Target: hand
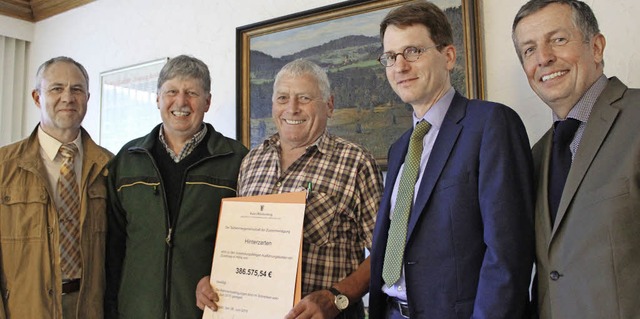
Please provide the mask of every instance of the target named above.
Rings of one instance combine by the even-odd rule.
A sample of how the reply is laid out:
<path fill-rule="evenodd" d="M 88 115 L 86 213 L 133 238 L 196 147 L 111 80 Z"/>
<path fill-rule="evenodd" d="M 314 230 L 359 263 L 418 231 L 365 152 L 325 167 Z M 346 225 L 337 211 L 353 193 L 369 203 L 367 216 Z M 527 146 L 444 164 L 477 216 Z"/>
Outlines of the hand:
<path fill-rule="evenodd" d="M 326 319 L 335 318 L 340 313 L 334 303 L 334 296 L 329 290 L 320 290 L 311 293 L 303 298 L 300 302 L 297 303 L 294 307 L 285 317 L 285 319 Z"/>
<path fill-rule="evenodd" d="M 210 283 L 210 276 L 206 276 L 201 279 L 198 283 L 196 289 L 196 304 L 199 309 L 204 310 L 204 307 L 206 306 L 214 311 L 218 310 L 217 302 L 220 300 L 217 294 Z"/>

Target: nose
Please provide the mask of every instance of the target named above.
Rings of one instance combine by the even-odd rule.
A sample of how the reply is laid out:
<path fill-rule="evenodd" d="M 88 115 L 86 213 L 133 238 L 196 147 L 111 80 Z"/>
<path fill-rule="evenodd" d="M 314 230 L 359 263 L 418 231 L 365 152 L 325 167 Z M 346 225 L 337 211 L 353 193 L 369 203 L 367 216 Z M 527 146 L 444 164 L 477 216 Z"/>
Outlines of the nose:
<path fill-rule="evenodd" d="M 297 113 L 300 108 L 300 104 L 297 98 L 295 97 L 291 97 L 286 105 L 286 109 L 291 113 Z"/>
<path fill-rule="evenodd" d="M 536 50 L 537 58 L 537 62 L 539 66 L 545 66 L 550 64 L 555 61 L 556 58 L 553 49 L 550 45 L 542 45 Z"/>
<path fill-rule="evenodd" d="M 186 104 L 187 98 L 188 96 L 186 92 L 178 92 L 175 97 L 175 102 L 181 106 Z"/>
<path fill-rule="evenodd" d="M 61 94 L 61 100 L 64 102 L 68 102 L 72 101 L 73 97 L 73 95 L 70 87 L 66 87 Z"/>
<path fill-rule="evenodd" d="M 402 54 L 397 54 L 395 58 L 395 62 L 393 66 L 392 66 L 396 72 L 401 72 L 407 69 L 409 65 L 409 63 L 404 57 Z"/>

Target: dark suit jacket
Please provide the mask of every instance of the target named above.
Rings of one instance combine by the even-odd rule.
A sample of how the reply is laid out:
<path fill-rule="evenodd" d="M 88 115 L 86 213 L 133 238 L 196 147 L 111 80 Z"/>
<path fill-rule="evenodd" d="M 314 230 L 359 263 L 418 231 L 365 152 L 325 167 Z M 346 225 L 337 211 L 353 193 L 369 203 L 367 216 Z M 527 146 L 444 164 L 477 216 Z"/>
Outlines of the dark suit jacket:
<path fill-rule="evenodd" d="M 555 225 L 550 225 L 547 196 L 550 152 L 553 132 L 549 130 L 533 148 L 538 193 L 535 211 L 536 245 L 539 314 L 541 319 L 572 318 L 588 319 L 593 318 L 619 319 L 624 318 L 640 318 L 640 90 L 628 88 L 614 76 L 609 82 L 594 105 L 570 170 L 560 202 Z"/>
<path fill-rule="evenodd" d="M 467 99 L 456 93 L 442 124 L 420 184 L 416 201 L 410 216 L 404 262 L 408 300 L 412 319 L 427 318 L 433 319 L 464 318 L 522 318 L 528 304 L 528 291 L 533 260 L 533 167 L 527 134 L 520 118 L 512 109 L 496 103 Z M 384 318 L 387 297 L 382 291 L 382 270 L 389 226 L 390 202 L 392 190 L 407 151 L 411 129 L 391 146 L 385 187 L 375 227 L 371 254 L 370 319 Z"/>

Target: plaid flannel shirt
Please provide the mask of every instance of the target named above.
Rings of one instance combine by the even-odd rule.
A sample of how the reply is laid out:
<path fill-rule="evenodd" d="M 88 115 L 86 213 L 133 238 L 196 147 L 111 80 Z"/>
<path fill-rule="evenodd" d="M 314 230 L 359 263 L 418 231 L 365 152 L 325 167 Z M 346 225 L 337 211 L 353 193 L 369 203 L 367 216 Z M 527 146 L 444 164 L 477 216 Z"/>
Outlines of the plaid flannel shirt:
<path fill-rule="evenodd" d="M 262 144 L 250 151 L 243 161 L 240 171 L 238 183 L 239 196 L 249 196 L 284 193 L 306 190 L 311 182 L 311 192 L 308 196 L 304 222 L 302 266 L 302 292 L 303 296 L 315 291 L 328 288 L 353 272 L 364 259 L 364 249 L 371 246 L 372 234 L 383 186 L 382 174 L 372 155 L 362 147 L 326 132 L 313 145 L 283 173 L 280 167 L 280 139 L 278 134 L 273 135 Z"/>

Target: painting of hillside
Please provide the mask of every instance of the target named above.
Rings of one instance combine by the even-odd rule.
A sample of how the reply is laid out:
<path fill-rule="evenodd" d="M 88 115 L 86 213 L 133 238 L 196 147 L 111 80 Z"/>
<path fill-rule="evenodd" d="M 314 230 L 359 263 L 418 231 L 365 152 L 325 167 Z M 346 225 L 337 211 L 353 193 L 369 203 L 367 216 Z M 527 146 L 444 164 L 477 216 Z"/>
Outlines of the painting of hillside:
<path fill-rule="evenodd" d="M 271 119 L 271 99 L 273 88 L 273 79 L 280 68 L 287 63 L 299 58 L 304 58 L 315 62 L 327 71 L 335 101 L 335 110 L 333 118 L 329 120 L 328 130 L 332 133 L 364 146 L 372 152 L 381 165 L 385 167 L 388 147 L 405 131 L 411 127 L 412 111 L 411 107 L 400 100 L 392 90 L 387 82 L 384 67 L 378 63 L 377 58 L 383 51 L 379 35 L 379 22 L 392 7 L 352 16 L 316 23 L 251 38 L 249 54 L 249 91 L 250 147 L 254 147 L 277 130 Z M 455 44 L 458 54 L 457 66 L 452 73 L 452 83 L 458 92 L 466 95 L 466 71 L 463 17 L 462 7 L 460 1 L 442 0 L 442 7 L 452 24 Z"/>

